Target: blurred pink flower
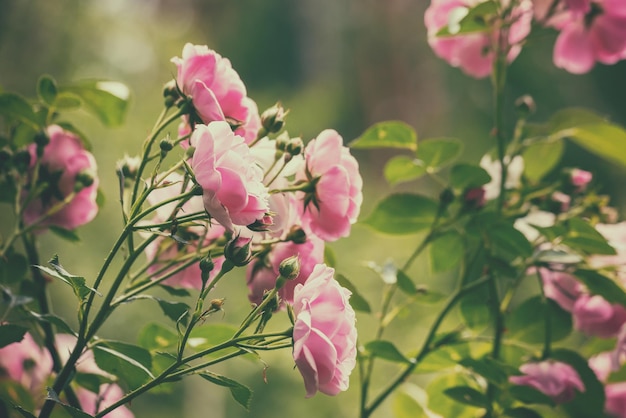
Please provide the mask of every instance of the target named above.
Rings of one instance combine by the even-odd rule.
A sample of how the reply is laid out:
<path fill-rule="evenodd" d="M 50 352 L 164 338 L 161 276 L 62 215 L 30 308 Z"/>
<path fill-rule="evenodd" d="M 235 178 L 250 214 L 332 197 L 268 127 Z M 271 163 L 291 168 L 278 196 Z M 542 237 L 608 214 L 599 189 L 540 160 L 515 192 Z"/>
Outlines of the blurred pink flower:
<path fill-rule="evenodd" d="M 575 303 L 583 294 L 584 288 L 580 282 L 570 274 L 564 272 L 552 271 L 546 268 L 542 268 L 539 270 L 543 284 L 545 296 L 555 301 L 560 307 L 569 312 L 573 311 Z"/>
<path fill-rule="evenodd" d="M 512 376 L 508 378 L 510 382 L 517 385 L 523 385 L 532 387 L 543 393 L 553 399 L 555 403 L 559 404 L 567 402 L 573 399 L 576 395 L 576 391 L 581 392 L 585 392 L 585 387 L 578 374 L 573 367 L 565 363 L 555 361 L 547 360 L 536 363 L 527 363 L 520 366 L 520 371 L 525 374 L 522 376 Z"/>
<path fill-rule="evenodd" d="M 622 418 L 626 417 L 626 382 L 619 382 L 605 385 L 605 410 L 611 417 Z"/>
<path fill-rule="evenodd" d="M 591 172 L 576 168 L 573 168 L 570 173 L 572 185 L 577 186 L 578 190 L 582 190 L 592 181 L 593 175 Z"/>
<path fill-rule="evenodd" d="M 350 291 L 341 287 L 333 278 L 334 270 L 322 264 L 318 264 L 303 285 L 299 284 L 295 287 L 293 308 L 296 319 L 293 334 L 294 344 L 293 355 L 296 365 L 304 379 L 307 397 L 315 395 L 317 391 L 330 395 L 335 395 L 347 389 L 349 384 L 349 376 L 356 364 L 356 352 L 357 332 L 355 326 L 355 313 L 349 303 Z"/>
<path fill-rule="evenodd" d="M 263 259 L 258 259 L 249 265 L 247 272 L 247 280 L 249 291 L 249 297 L 250 301 L 257 304 L 260 303 L 265 292 L 274 288 L 279 274 L 279 266 L 282 261 L 292 256 L 298 256 L 300 263 L 300 270 L 299 274 L 295 279 L 287 281 L 285 285 L 279 290 L 279 294 L 282 300 L 288 303 L 293 303 L 294 297 L 294 290 L 296 285 L 304 283 L 306 279 L 310 276 L 315 266 L 323 262 L 324 256 L 324 241 L 311 234 L 303 244 L 297 244 L 293 242 L 281 242 L 273 246 L 270 253 Z"/>
<path fill-rule="evenodd" d="M 238 74 L 232 67 L 230 61 L 204 45 L 194 45 L 187 43 L 183 49 L 182 58 L 175 57 L 171 60 L 177 67 L 177 84 L 184 94 L 191 96 L 194 107 L 200 118 L 205 124 L 214 121 L 227 121 L 235 125 L 240 125 L 237 133 L 246 139 L 248 143 L 254 140 L 261 125 L 257 107 L 253 100 L 247 97 L 246 89 Z"/>
<path fill-rule="evenodd" d="M 442 28 L 450 26 L 451 22 L 462 18 L 471 8 L 480 2 L 473 0 L 432 0 L 430 7 L 426 11 L 424 19 L 428 34 L 428 42 L 438 56 L 454 67 L 460 67 L 466 74 L 478 78 L 486 77 L 491 73 L 495 54 L 493 48 L 497 33 L 481 32 L 447 36 L 436 36 Z M 514 9 L 507 20 L 509 46 L 508 58 L 509 62 L 514 61 L 521 49 L 520 44 L 530 32 L 532 17 L 532 2 L 528 0 L 522 0 Z"/>
<path fill-rule="evenodd" d="M 620 60 L 626 58 L 626 3 L 622 0 L 567 0 L 567 6 L 569 7 L 553 18 L 549 24 L 561 31 L 555 43 L 553 58 L 556 66 L 574 74 L 586 73 L 592 69 L 596 61 L 606 64 L 613 64 Z"/>
<path fill-rule="evenodd" d="M 43 216 L 56 204 L 69 196 L 79 185 L 80 189 L 69 203 L 57 212 L 43 220 L 36 229 L 42 229 L 52 225 L 72 230 L 91 221 L 96 215 L 98 211 L 98 206 L 96 202 L 98 183 L 96 162 L 92 154 L 86 150 L 78 137 L 56 125 L 52 125 L 47 128 L 49 142 L 44 148 L 43 154 L 40 160 L 39 179 L 49 183 L 41 195 L 27 204 L 24 213 L 24 222 L 28 225 L 32 224 Z M 29 148 L 31 159 L 31 169 L 35 167 L 37 146 L 33 143 Z M 77 177 L 81 175 L 86 175 L 93 180 L 91 184 L 77 185 Z"/>
<path fill-rule="evenodd" d="M 362 191 L 363 182 L 359 170 L 358 163 L 347 147 L 344 147 L 342 137 L 334 130 L 328 129 L 321 132 L 317 138 L 310 141 L 305 150 L 305 162 L 295 176 L 298 181 L 307 182 L 315 189 L 297 193 L 301 209 L 297 211 L 302 214 L 302 224 L 305 230 L 311 232 L 326 241 L 333 241 L 348 235 L 352 224 L 356 222 L 363 198 Z"/>
<path fill-rule="evenodd" d="M 212 217 L 229 231 L 234 231 L 234 225 L 246 226 L 264 218 L 269 209 L 267 187 L 262 183 L 263 173 L 260 167 L 255 164 L 249 148 L 242 137 L 234 134 L 226 122 L 212 122 L 208 125 L 197 125 L 191 137 L 191 145 L 196 147 L 191 163 L 194 174 L 203 191 L 203 200 L 206 210 Z"/>
<path fill-rule="evenodd" d="M 576 301 L 572 311 L 574 328 L 586 334 L 603 338 L 610 338 L 616 336 L 622 326 L 626 321 L 626 310 L 623 306 L 616 304 L 611 304 L 599 295 L 582 295 Z"/>
<path fill-rule="evenodd" d="M 48 351 L 38 345 L 29 333 L 26 333 L 21 341 L 10 344 L 0 349 L 0 380 L 6 378 L 18 382 L 31 393 L 43 398 L 45 382 L 52 372 L 52 359 Z"/>

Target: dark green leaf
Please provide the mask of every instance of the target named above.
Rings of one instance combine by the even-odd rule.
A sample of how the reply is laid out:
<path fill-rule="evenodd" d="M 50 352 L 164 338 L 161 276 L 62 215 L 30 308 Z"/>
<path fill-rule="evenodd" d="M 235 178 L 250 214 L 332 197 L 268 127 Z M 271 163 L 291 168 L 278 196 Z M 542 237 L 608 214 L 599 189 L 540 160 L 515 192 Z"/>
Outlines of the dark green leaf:
<path fill-rule="evenodd" d="M 404 122 L 398 121 L 384 121 L 376 124 L 367 129 L 361 136 L 350 143 L 349 146 L 353 148 L 403 148 L 415 151 L 417 148 L 417 136 L 413 128 Z"/>
<path fill-rule="evenodd" d="M 457 232 L 451 231 L 437 237 L 429 246 L 430 262 L 431 270 L 435 273 L 445 272 L 455 267 L 463 257 L 464 253 L 464 247 L 462 237 Z"/>
<path fill-rule="evenodd" d="M 588 270 L 577 270 L 574 274 L 579 280 L 585 284 L 591 294 L 600 295 L 609 302 L 626 306 L 626 294 L 623 288 L 614 281 L 601 274 L 596 271 Z"/>
<path fill-rule="evenodd" d="M 22 417 L 27 418 L 35 418 L 37 417 L 30 412 L 29 412 L 21 406 L 19 405 L 14 405 L 13 407 Z"/>
<path fill-rule="evenodd" d="M 553 400 L 548 396 L 536 389 L 532 387 L 523 385 L 512 385 L 509 390 L 509 392 L 513 398 L 518 400 L 526 404 L 540 404 L 553 406 L 554 404 Z"/>
<path fill-rule="evenodd" d="M 552 142 L 539 142 L 532 145 L 525 149 L 522 155 L 524 160 L 524 173 L 527 178 L 532 181 L 539 181 L 557 165 L 561 159 L 563 153 L 564 147 L 563 141 L 554 141 Z"/>
<path fill-rule="evenodd" d="M 568 230 L 567 234 L 563 238 L 562 243 L 573 249 L 581 250 L 590 254 L 597 254 L 612 255 L 616 254 L 615 250 L 599 232 L 592 226 L 582 219 L 576 218 L 572 218 L 567 221 Z"/>
<path fill-rule="evenodd" d="M 0 93 L 0 115 L 8 118 L 11 120 L 19 121 L 28 125 L 34 129 L 38 129 L 39 125 L 39 121 L 30 104 L 22 97 L 13 93 L 8 93 Z"/>
<path fill-rule="evenodd" d="M 57 94 L 57 88 L 55 80 L 51 77 L 47 75 L 42 75 L 39 79 L 37 86 L 37 93 L 39 97 L 43 103 L 50 106 L 54 104 Z"/>
<path fill-rule="evenodd" d="M 398 270 L 396 275 L 398 288 L 405 293 L 411 295 L 417 294 L 418 290 L 412 279 L 401 270 Z"/>
<path fill-rule="evenodd" d="M 81 107 L 82 103 L 81 99 L 76 95 L 66 91 L 62 91 L 56 95 L 56 99 L 54 105 L 56 109 L 63 110 L 68 110 L 77 109 Z"/>
<path fill-rule="evenodd" d="M 99 342 L 93 348 L 94 357 L 97 365 L 104 371 L 116 376 L 126 383 L 131 390 L 135 389 L 154 377 L 150 370 L 152 361 L 150 353 L 142 347 L 116 341 L 108 341 L 104 340 Z"/>
<path fill-rule="evenodd" d="M 371 341 L 365 344 L 365 348 L 369 353 L 373 357 L 381 358 L 389 361 L 403 363 L 408 363 L 410 362 L 395 346 L 392 342 L 383 340 L 374 340 L 376 341 Z"/>
<path fill-rule="evenodd" d="M 76 296 L 78 297 L 79 301 L 82 301 L 92 292 L 99 294 L 96 290 L 86 286 L 86 282 L 84 277 L 74 275 L 69 273 L 58 263 L 56 256 L 48 263 L 52 268 L 36 265 L 35 267 L 49 275 L 62 281 L 71 286 Z"/>
<path fill-rule="evenodd" d="M 380 201 L 372 213 L 362 222 L 377 231 L 384 233 L 397 235 L 412 234 L 428 229 L 432 225 L 438 210 L 438 204 L 434 201 L 423 196 L 403 193 L 401 194 L 393 194 Z"/>
<path fill-rule="evenodd" d="M 15 130 L 12 139 L 12 146 L 17 149 L 26 147 L 34 142 L 35 136 L 39 130 L 38 127 L 31 124 L 19 124 Z"/>
<path fill-rule="evenodd" d="M 489 401 L 486 396 L 486 395 L 473 388 L 466 386 L 455 386 L 444 389 L 444 394 L 460 403 L 476 407 L 485 408 L 489 405 Z"/>
<path fill-rule="evenodd" d="M 27 273 L 28 267 L 28 263 L 26 259 L 21 253 L 14 252 L 9 255 L 5 255 L 5 257 L 0 258 L 0 273 L 5 283 L 16 283 L 21 281 Z"/>
<path fill-rule="evenodd" d="M 57 403 L 62 406 L 65 411 L 69 414 L 71 418 L 93 418 L 93 416 L 88 414 L 81 410 L 75 408 L 62 402 L 56 392 L 52 388 L 48 387 L 47 390 L 47 394 L 46 399 L 53 401 Z"/>
<path fill-rule="evenodd" d="M 228 378 L 208 371 L 201 372 L 200 376 L 213 383 L 220 386 L 227 387 L 230 391 L 233 398 L 243 407 L 247 410 L 249 410 L 249 406 L 252 395 L 252 391 L 247 387 L 234 380 Z"/>
<path fill-rule="evenodd" d="M 542 418 L 542 415 L 535 411 L 531 409 L 523 407 L 515 407 L 517 408 L 506 409 L 504 412 L 504 416 L 508 418 Z"/>
<path fill-rule="evenodd" d="M 557 349 L 552 351 L 551 356 L 554 359 L 568 364 L 574 368 L 580 377 L 585 388 L 585 392 L 577 392 L 576 397 L 571 401 L 563 405 L 564 409 L 572 416 L 579 417 L 599 417 L 603 416 L 605 400 L 605 393 L 603 384 L 599 382 L 597 376 L 589 366 L 587 360 L 577 353 L 573 351 L 565 349 Z"/>
<path fill-rule="evenodd" d="M 343 275 L 337 274 L 335 278 L 340 285 L 345 288 L 349 290 L 352 294 L 349 300 L 350 304 L 355 311 L 370 313 L 371 309 L 369 304 L 365 298 L 359 293 L 357 288 Z"/>
<path fill-rule="evenodd" d="M 473 418 L 478 416 L 480 409 L 464 404 L 457 402 L 445 394 L 445 390 L 457 386 L 467 386 L 471 388 L 473 385 L 469 377 L 461 374 L 451 374 L 436 377 L 427 387 L 428 398 L 428 408 L 446 418 Z"/>
<path fill-rule="evenodd" d="M 165 315 L 169 318 L 175 322 L 182 318 L 184 314 L 189 312 L 189 306 L 184 303 L 180 302 L 172 302 L 164 300 L 157 298 L 155 298 L 162 310 Z M 187 321 L 183 318 L 182 322 L 184 325 Z"/>
<path fill-rule="evenodd" d="M 100 389 L 101 385 L 106 384 L 114 382 L 109 378 L 100 374 L 84 373 L 76 373 L 74 380 L 78 385 L 86 389 L 95 394 L 100 394 Z"/>
<path fill-rule="evenodd" d="M 491 248 L 494 253 L 505 257 L 511 259 L 518 257 L 528 257 L 532 255 L 533 249 L 526 237 L 510 223 L 506 222 L 497 222 L 488 226 L 484 231 L 488 238 Z"/>
<path fill-rule="evenodd" d="M 176 332 L 158 323 L 149 323 L 139 332 L 138 341 L 139 345 L 144 348 L 151 351 L 164 351 L 177 346 L 178 340 L 178 336 Z"/>
<path fill-rule="evenodd" d="M 528 344 L 542 344 L 545 340 L 545 316 L 546 305 L 548 306 L 551 326 L 551 337 L 552 341 L 557 341 L 566 337 L 570 334 L 572 327 L 572 322 L 571 315 L 558 306 L 555 302 L 550 299 L 547 300 L 547 304 L 543 303 L 540 296 L 535 296 L 526 300 L 520 305 L 512 311 L 507 321 L 507 327 L 509 338 L 524 342 Z"/>
<path fill-rule="evenodd" d="M 458 164 L 452 167 L 450 174 L 450 182 L 451 186 L 457 189 L 462 189 L 479 187 L 490 182 L 492 177 L 482 168 L 476 165 L 473 165 L 464 163 L 462 164 Z"/>
<path fill-rule="evenodd" d="M 422 405 L 427 403 L 427 396 L 423 389 L 413 384 L 405 383 L 396 391 L 393 399 L 392 410 L 395 418 L 428 418 L 428 415 L 425 413 Z"/>
<path fill-rule="evenodd" d="M 24 327 L 12 324 L 0 324 L 0 348 L 7 346 L 11 344 L 19 342 L 23 339 L 25 334 L 28 330 Z"/>
<path fill-rule="evenodd" d="M 459 311 L 464 322 L 469 328 L 476 330 L 482 329 L 492 322 L 492 311 L 488 303 L 490 296 L 488 288 L 488 284 L 483 284 L 476 288 L 470 293 L 463 296 L 459 303 Z"/>
<path fill-rule="evenodd" d="M 506 383 L 508 377 L 507 373 L 507 368 L 505 364 L 492 359 L 488 357 L 486 357 L 479 359 L 475 359 L 468 357 L 461 360 L 459 364 L 469 369 L 475 373 L 483 377 L 491 383 L 500 386 Z M 510 372 L 518 370 L 513 368 L 513 370 L 508 370 Z"/>
<path fill-rule="evenodd" d="M 75 333 L 72 329 L 62 318 L 52 314 L 40 314 L 33 311 L 29 311 L 30 315 L 34 317 L 36 320 L 50 323 L 56 327 L 59 332 L 75 335 Z"/>
<path fill-rule="evenodd" d="M 190 294 L 188 290 L 183 288 L 176 288 L 169 286 L 161 284 L 160 287 L 168 293 L 173 296 L 180 297 L 186 297 L 190 296 Z"/>
<path fill-rule="evenodd" d="M 47 228 L 53 233 L 61 238 L 70 242 L 80 242 L 80 238 L 76 232 L 74 231 L 59 227 L 54 225 L 47 226 L 49 227 Z"/>
<path fill-rule="evenodd" d="M 232 337 L 237 330 L 234 326 L 223 324 L 205 324 L 205 325 L 194 328 L 191 333 L 188 346 L 194 350 L 198 351 L 205 350 L 228 340 Z M 220 356 L 236 350 L 235 348 L 230 348 L 208 356 Z"/>
<path fill-rule="evenodd" d="M 100 119 L 103 124 L 107 126 L 118 126 L 123 123 L 128 105 L 129 91 L 127 87 L 122 83 L 107 81 L 89 81 L 73 85 L 63 87 L 58 90 L 62 93 L 71 93 L 79 97 L 91 112 Z"/>
<path fill-rule="evenodd" d="M 384 175 L 387 181 L 392 185 L 399 183 L 413 180 L 420 177 L 426 173 L 426 169 L 422 162 L 415 157 L 403 156 L 397 156 L 390 159 L 386 164 L 384 170 Z"/>

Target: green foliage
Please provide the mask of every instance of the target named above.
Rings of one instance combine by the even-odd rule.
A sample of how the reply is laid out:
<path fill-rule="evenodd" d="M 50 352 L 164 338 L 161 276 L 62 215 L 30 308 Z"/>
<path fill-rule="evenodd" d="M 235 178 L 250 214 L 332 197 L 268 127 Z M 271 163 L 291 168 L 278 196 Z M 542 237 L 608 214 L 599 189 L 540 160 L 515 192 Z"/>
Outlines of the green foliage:
<path fill-rule="evenodd" d="M 206 324 L 201 326 L 197 326 L 192 330 L 189 341 L 188 347 L 196 351 L 202 351 L 213 347 L 221 343 L 228 341 L 237 330 L 237 328 L 231 325 L 223 324 Z M 207 355 L 210 357 L 218 357 L 236 351 L 237 349 L 233 347 L 223 350 L 218 353 L 214 353 Z"/>
<path fill-rule="evenodd" d="M 39 119 L 28 102 L 23 97 L 13 93 L 4 92 L 6 93 L 0 93 L 0 116 L 4 117 L 9 122 L 21 122 L 36 130 L 40 127 Z"/>
<path fill-rule="evenodd" d="M 94 358 L 98 367 L 104 371 L 116 376 L 132 390 L 139 387 L 154 377 L 151 371 L 152 363 L 152 359 L 150 353 L 144 348 L 118 341 L 100 340 L 93 348 Z"/>
<path fill-rule="evenodd" d="M 240 405 L 247 410 L 249 410 L 249 406 L 252 395 L 252 391 L 247 387 L 236 381 L 221 375 L 207 371 L 205 371 L 199 374 L 201 377 L 210 382 L 220 386 L 227 387 L 230 391 L 233 398 Z"/>
<path fill-rule="evenodd" d="M 37 265 L 35 267 L 52 277 L 58 279 L 67 284 L 72 288 L 79 301 L 84 301 L 91 292 L 97 293 L 96 290 L 86 286 L 86 282 L 84 277 L 71 274 L 66 271 L 58 262 L 58 258 L 56 256 L 48 263 L 52 268 Z"/>
<path fill-rule="evenodd" d="M 42 75 L 39 80 L 37 86 L 37 93 L 41 101 L 45 104 L 51 106 L 55 104 L 56 99 L 58 92 L 56 81 L 51 77 L 47 75 Z"/>
<path fill-rule="evenodd" d="M 457 266 L 463 257 L 465 249 L 462 237 L 457 231 L 449 231 L 436 237 L 430 244 L 429 248 L 430 262 L 431 270 L 435 273 L 439 273 L 447 271 Z"/>
<path fill-rule="evenodd" d="M 97 117 L 106 126 L 113 127 L 121 125 L 124 121 L 129 101 L 129 92 L 127 87 L 123 84 L 118 82 L 96 80 L 94 81 L 87 81 L 59 88 L 59 97 L 63 97 L 63 104 L 71 106 L 75 104 L 77 99 L 83 103 L 89 111 Z"/>
<path fill-rule="evenodd" d="M 24 338 L 24 336 L 28 329 L 24 327 L 13 324 L 0 324 L 0 348 L 4 347 L 11 344 L 19 342 Z"/>
<path fill-rule="evenodd" d="M 158 323 L 148 323 L 140 332 L 138 338 L 138 344 L 142 347 L 152 352 L 157 351 L 166 351 L 176 347 L 178 342 L 178 334 L 173 330 L 165 326 Z"/>
<path fill-rule="evenodd" d="M 555 302 L 550 299 L 543 302 L 540 296 L 536 295 L 526 300 L 510 313 L 506 323 L 509 338 L 529 344 L 542 344 L 546 338 L 546 309 L 548 309 L 548 313 L 550 320 L 550 331 L 551 341 L 558 341 L 564 339 L 571 333 L 572 327 L 572 322 L 571 315 L 558 306 Z"/>
<path fill-rule="evenodd" d="M 415 151 L 417 148 L 417 135 L 411 126 L 401 121 L 386 121 L 374 125 L 369 128 L 359 137 L 350 143 L 350 147 L 358 149 L 381 148 L 402 148 Z"/>
<path fill-rule="evenodd" d="M 471 406 L 482 408 L 486 408 L 489 404 L 489 400 L 485 394 L 473 388 L 466 386 L 455 386 L 444 389 L 444 394 L 457 402 Z"/>
<path fill-rule="evenodd" d="M 560 161 L 562 157 L 564 149 L 564 143 L 560 140 L 549 142 L 538 142 L 524 149 L 522 154 L 524 161 L 524 175 L 530 180 L 535 182 L 540 180 L 553 169 Z"/>
<path fill-rule="evenodd" d="M 422 161 L 421 161 L 415 157 L 406 156 L 402 155 L 403 156 L 397 156 L 389 160 L 386 164 L 384 170 L 384 175 L 387 181 L 392 185 L 416 179 L 420 177 L 426 173 L 426 169 Z"/>
<path fill-rule="evenodd" d="M 596 271 L 590 270 L 579 269 L 574 274 L 587 288 L 591 294 L 599 295 L 609 302 L 619 304 L 626 306 L 626 294 L 623 288 L 614 281 L 601 274 Z"/>
<path fill-rule="evenodd" d="M 437 214 L 438 204 L 433 200 L 423 196 L 413 194 L 401 193 L 388 196 L 380 201 L 372 213 L 361 222 L 379 232 L 396 235 L 413 234 L 424 230 L 430 227 L 433 223 Z"/>
<path fill-rule="evenodd" d="M 370 356 L 379 358 L 387 360 L 393 362 L 404 363 L 408 363 L 410 362 L 396 347 L 392 342 L 384 340 L 374 340 L 376 341 L 371 341 L 365 344 L 365 349 Z"/>
<path fill-rule="evenodd" d="M 409 383 L 405 383 L 397 390 L 393 400 L 392 408 L 393 414 L 395 418 L 427 418 L 428 416 L 424 410 L 423 405 L 427 404 L 427 396 L 423 389 L 416 385 Z"/>
<path fill-rule="evenodd" d="M 432 411 L 440 414 L 445 417 L 468 418 L 475 417 L 481 408 L 476 408 L 475 405 L 469 405 L 466 403 L 461 403 L 456 400 L 451 398 L 446 394 L 446 390 L 455 387 L 466 387 L 478 391 L 474 383 L 465 374 L 449 374 L 436 377 L 427 387 L 428 399 L 428 406 Z"/>
<path fill-rule="evenodd" d="M 454 188 L 462 190 L 469 188 L 473 188 L 483 186 L 491 181 L 491 176 L 480 166 L 464 163 L 460 163 L 453 166 L 450 173 L 450 185 Z"/>
<path fill-rule="evenodd" d="M 365 298 L 359 293 L 358 289 L 351 281 L 341 274 L 337 274 L 335 278 L 339 284 L 343 287 L 347 289 L 352 293 L 349 300 L 350 304 L 355 311 L 370 313 L 371 309 L 369 304 Z"/>

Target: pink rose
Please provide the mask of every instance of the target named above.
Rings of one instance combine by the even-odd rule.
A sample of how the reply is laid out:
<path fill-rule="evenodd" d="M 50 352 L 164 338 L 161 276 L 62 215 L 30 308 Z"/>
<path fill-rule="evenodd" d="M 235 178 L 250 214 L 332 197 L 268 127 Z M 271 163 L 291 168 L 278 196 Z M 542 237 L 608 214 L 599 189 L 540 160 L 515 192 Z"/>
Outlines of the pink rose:
<path fill-rule="evenodd" d="M 540 268 L 540 273 L 543 284 L 545 296 L 555 301 L 560 307 L 569 312 L 573 311 L 575 303 L 583 294 L 584 289 L 578 280 L 569 274 L 563 272 L 553 271 L 544 268 Z"/>
<path fill-rule="evenodd" d="M 586 73 L 592 69 L 596 61 L 606 64 L 613 64 L 626 57 L 626 4 L 621 0 L 568 0 L 569 9 L 554 18 L 552 23 L 560 32 L 555 45 L 553 57 L 556 66 L 572 73 L 577 74 Z"/>
<path fill-rule="evenodd" d="M 497 33 L 472 33 L 449 36 L 437 36 L 438 31 L 449 25 L 450 19 L 457 13 L 460 17 L 479 2 L 471 0 L 432 0 L 430 7 L 426 11 L 424 20 L 428 33 L 428 42 L 438 56 L 454 67 L 460 67 L 466 74 L 478 78 L 483 78 L 490 74 L 493 67 L 494 55 L 493 49 Z M 532 17 L 532 3 L 528 0 L 522 0 L 512 13 L 507 22 L 510 26 L 508 40 L 510 47 L 508 58 L 509 62 L 514 60 L 521 50 L 520 44 L 530 32 Z"/>
<path fill-rule="evenodd" d="M 296 317 L 293 334 L 294 345 L 293 354 L 296 365 L 303 377 L 308 398 L 312 396 L 318 391 L 331 396 L 347 389 L 349 384 L 349 376 L 356 364 L 356 351 L 357 333 L 355 325 L 355 314 L 348 300 L 351 293 L 340 286 L 333 278 L 334 270 L 322 264 L 318 264 L 304 284 L 299 284 L 295 287 L 293 310 Z"/>
<path fill-rule="evenodd" d="M 187 43 L 183 49 L 182 58 L 175 57 L 171 60 L 177 67 L 177 83 L 182 92 L 191 97 L 194 107 L 200 118 L 205 124 L 214 121 L 228 121 L 241 125 L 238 134 L 244 136 L 248 142 L 254 140 L 260 127 L 260 119 L 256 104 L 247 96 L 246 89 L 238 74 L 232 67 L 230 61 L 206 46 L 194 45 Z"/>
<path fill-rule="evenodd" d="M 54 206 L 72 193 L 77 185 L 77 176 L 87 174 L 94 180 L 89 184 L 85 184 L 64 207 L 41 222 L 37 228 L 44 228 L 52 225 L 71 230 L 89 222 L 96 216 L 98 209 L 96 201 L 98 185 L 98 179 L 96 175 L 96 162 L 92 154 L 84 149 L 83 145 L 78 137 L 56 125 L 47 127 L 49 142 L 44 148 L 43 154 L 40 160 L 39 179 L 50 183 L 43 193 L 29 203 L 24 212 L 24 222 L 28 225 L 37 221 L 43 216 Z M 31 155 L 31 169 L 35 166 L 37 145 L 33 144 L 28 148 Z"/>
<path fill-rule="evenodd" d="M 298 193 L 301 209 L 297 211 L 302 214 L 302 222 L 304 229 L 311 232 L 326 241 L 333 241 L 348 235 L 352 224 L 356 222 L 363 198 L 362 193 L 363 182 L 358 167 L 357 161 L 343 145 L 342 138 L 336 131 L 328 129 L 319 134 L 317 138 L 309 142 L 305 150 L 305 164 L 297 174 L 296 178 L 301 181 L 306 181 L 312 186 L 313 190 Z"/>
<path fill-rule="evenodd" d="M 314 235 L 310 235 L 306 241 L 300 245 L 293 242 L 281 242 L 274 245 L 268 255 L 262 259 L 258 259 L 249 265 L 247 272 L 247 279 L 249 290 L 249 297 L 250 301 L 257 304 L 261 302 L 264 293 L 274 288 L 279 274 L 279 267 L 281 262 L 286 259 L 293 256 L 298 256 L 300 263 L 300 270 L 299 274 L 295 279 L 287 281 L 285 285 L 280 289 L 279 294 L 282 300 L 288 303 L 293 303 L 294 297 L 294 290 L 297 285 L 305 282 L 312 272 L 315 266 L 323 262 L 324 256 L 324 242 Z"/>
<path fill-rule="evenodd" d="M 589 335 L 596 336 L 603 338 L 610 338 L 617 335 L 621 327 L 626 321 L 626 310 L 622 305 L 608 303 L 605 299 L 598 295 L 582 295 L 575 303 L 572 311 L 574 328 Z"/>
<path fill-rule="evenodd" d="M 4 377 L 19 383 L 34 395 L 44 395 L 44 384 L 46 380 L 52 373 L 52 359 L 48 351 L 44 349 L 37 344 L 29 333 L 26 333 L 21 341 L 10 344 L 0 349 L 0 379 Z"/>
<path fill-rule="evenodd" d="M 571 401 L 576 396 L 576 391 L 580 392 L 584 392 L 585 388 L 577 372 L 568 364 L 556 361 L 547 360 L 536 363 L 527 363 L 520 366 L 520 371 L 525 374 L 522 376 L 512 376 L 508 379 L 512 384 L 529 386 L 534 388 L 553 399 L 555 403 L 559 404 Z"/>
<path fill-rule="evenodd" d="M 197 125 L 191 137 L 191 145 L 196 147 L 191 163 L 194 174 L 203 191 L 203 200 L 206 210 L 212 217 L 229 231 L 234 231 L 234 225 L 246 226 L 263 219 L 268 211 L 268 196 L 267 189 L 262 182 L 263 178 L 263 173 L 260 167 L 255 164 L 249 148 L 242 137 L 234 134 L 226 122 L 213 122 L 208 125 Z"/>
<path fill-rule="evenodd" d="M 620 418 L 626 417 L 626 382 L 619 382 L 605 385 L 605 394 L 606 398 L 605 403 L 605 411 L 613 417 Z"/>
<path fill-rule="evenodd" d="M 583 190 L 591 181 L 594 175 L 590 172 L 576 168 L 573 168 L 570 173 L 572 185 L 576 186 L 579 190 Z"/>

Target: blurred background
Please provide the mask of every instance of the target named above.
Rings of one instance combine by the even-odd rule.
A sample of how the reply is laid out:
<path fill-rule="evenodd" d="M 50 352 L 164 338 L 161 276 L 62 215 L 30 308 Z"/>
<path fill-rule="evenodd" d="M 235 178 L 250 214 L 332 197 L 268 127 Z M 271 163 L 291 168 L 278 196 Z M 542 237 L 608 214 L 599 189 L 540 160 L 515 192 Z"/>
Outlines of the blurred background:
<path fill-rule="evenodd" d="M 427 45 L 422 16 L 429 2 L 422 0 L 67 0 L 0 0 L 0 87 L 34 98 L 36 82 L 40 74 L 50 74 L 61 84 L 85 78 L 109 79 L 124 82 L 132 91 L 132 103 L 124 126 L 106 130 L 91 116 L 78 112 L 68 116 L 90 139 L 98 162 L 102 188 L 108 199 L 97 220 L 79 230 L 83 243 L 79 248 L 52 236 L 42 236 L 40 251 L 43 260 L 57 254 L 68 271 L 92 278 L 115 239 L 120 225 L 115 162 L 125 154 L 135 155 L 162 107 L 161 87 L 175 75 L 175 66 L 168 60 L 181 54 L 184 43 L 206 44 L 231 60 L 261 110 L 280 100 L 290 111 L 287 130 L 308 140 L 327 127 L 337 129 L 348 143 L 375 122 L 391 119 L 403 120 L 415 127 L 420 138 L 449 136 L 462 139 L 466 144 L 463 160 L 476 162 L 490 147 L 491 93 L 489 80 L 473 80 L 436 57 Z M 263 363 L 239 360 L 217 370 L 252 387 L 255 393 L 249 414 L 233 401 L 225 388 L 216 387 L 199 378 L 192 378 L 175 387 L 173 395 L 144 395 L 131 405 L 137 417 L 285 417 L 357 416 L 357 377 L 355 371 L 352 390 L 333 399 L 320 395 L 305 401 L 304 387 L 288 352 L 265 354 L 268 384 L 263 382 Z M 575 76 L 553 67 L 551 57 L 555 34 L 545 31 L 534 37 L 512 66 L 508 96 L 510 103 L 524 93 L 534 97 L 539 108 L 534 120 L 541 121 L 565 106 L 585 106 L 621 124 L 626 124 L 626 62 L 611 67 L 599 66 L 585 76 Z M 382 282 L 364 263 L 370 260 L 382 265 L 389 257 L 401 265 L 410 254 L 420 237 L 390 238 L 375 234 L 357 224 L 351 237 L 332 244 L 338 260 L 336 269 L 356 283 L 377 311 Z M 365 182 L 363 216 L 369 213 L 377 200 L 392 191 L 404 190 L 427 193 L 437 187 L 426 180 L 390 188 L 382 176 L 383 164 L 394 152 L 357 152 Z M 119 310 L 102 331 L 102 336 L 135 342 L 138 330 L 148 321 L 168 321 L 150 302 L 140 302 Z M 594 171 L 618 207 L 624 206 L 623 171 L 569 145 L 566 164 Z M 435 310 L 430 306 L 410 308 L 389 331 L 402 350 L 411 351 L 422 338 Z M 215 296 L 226 297 L 224 320 L 238 324 L 248 308 L 243 274 L 239 272 L 217 290 Z M 414 279 L 446 293 L 453 285 L 448 277 L 432 277 L 425 263 L 417 263 L 411 274 Z M 75 317 L 72 295 L 55 283 L 54 311 L 68 317 Z M 364 341 L 371 337 L 370 318 L 359 315 L 359 329 Z M 379 371 L 379 384 L 393 369 Z M 377 416 L 387 416 L 386 406 Z"/>

